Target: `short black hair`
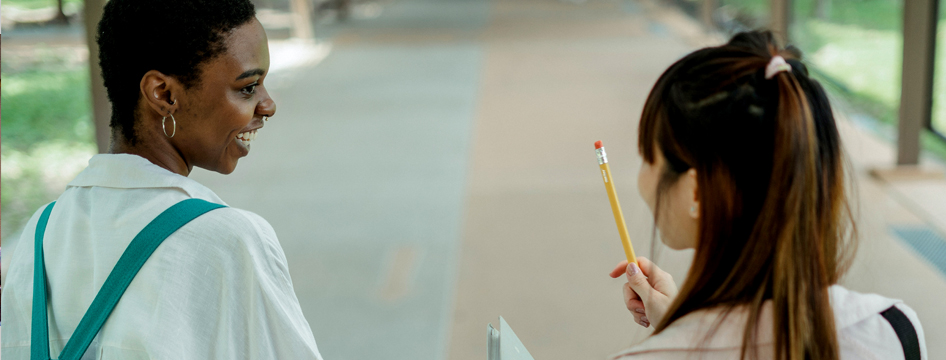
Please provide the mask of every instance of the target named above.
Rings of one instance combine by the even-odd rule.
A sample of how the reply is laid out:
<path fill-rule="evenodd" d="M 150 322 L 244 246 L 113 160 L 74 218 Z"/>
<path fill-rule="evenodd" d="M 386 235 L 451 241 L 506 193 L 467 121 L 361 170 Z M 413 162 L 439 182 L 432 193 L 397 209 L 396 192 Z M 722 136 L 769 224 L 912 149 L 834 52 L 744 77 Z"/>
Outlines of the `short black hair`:
<path fill-rule="evenodd" d="M 199 85 L 202 65 L 226 51 L 225 35 L 235 28 L 246 23 L 255 17 L 255 6 L 248 0 L 110 0 L 105 4 L 103 16 L 97 27 L 97 41 L 99 48 L 99 62 L 108 96 L 112 104 L 111 127 L 115 130 L 121 130 L 123 136 L 133 145 L 138 141 L 135 132 L 136 110 L 140 92 L 140 80 L 147 71 L 154 70 L 175 77 L 187 88 Z"/>

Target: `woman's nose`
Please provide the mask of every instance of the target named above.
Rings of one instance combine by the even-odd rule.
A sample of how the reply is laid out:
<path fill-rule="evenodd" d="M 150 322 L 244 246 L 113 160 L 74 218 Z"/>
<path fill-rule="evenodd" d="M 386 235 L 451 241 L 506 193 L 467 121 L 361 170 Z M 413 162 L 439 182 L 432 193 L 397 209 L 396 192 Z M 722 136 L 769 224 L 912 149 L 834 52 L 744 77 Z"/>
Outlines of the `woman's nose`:
<path fill-rule="evenodd" d="M 276 105 L 274 100 L 269 96 L 267 91 L 263 100 L 258 104 L 257 108 L 257 112 L 265 116 L 271 117 L 275 115 L 276 109 Z"/>

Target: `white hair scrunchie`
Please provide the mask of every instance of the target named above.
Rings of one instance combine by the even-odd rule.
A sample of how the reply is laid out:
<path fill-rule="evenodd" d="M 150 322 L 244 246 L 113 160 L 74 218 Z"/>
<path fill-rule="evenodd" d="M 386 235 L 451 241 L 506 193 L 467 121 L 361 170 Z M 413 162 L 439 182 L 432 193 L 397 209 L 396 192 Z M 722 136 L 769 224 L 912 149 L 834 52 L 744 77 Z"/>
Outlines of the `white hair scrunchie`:
<path fill-rule="evenodd" d="M 770 79 L 780 72 L 785 71 L 791 71 L 792 69 L 791 65 L 786 62 L 782 56 L 777 55 L 773 56 L 767 65 L 765 71 L 765 78 Z"/>

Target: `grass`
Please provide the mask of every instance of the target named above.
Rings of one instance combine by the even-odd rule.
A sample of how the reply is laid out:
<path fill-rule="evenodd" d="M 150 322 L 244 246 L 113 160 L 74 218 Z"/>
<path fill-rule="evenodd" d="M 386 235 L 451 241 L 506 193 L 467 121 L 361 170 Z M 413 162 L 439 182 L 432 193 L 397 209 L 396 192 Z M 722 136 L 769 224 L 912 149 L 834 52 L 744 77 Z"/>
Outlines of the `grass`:
<path fill-rule="evenodd" d="M 57 141 L 46 141 L 32 147 L 28 152 L 8 148 L 4 145 L 0 159 L 3 165 L 0 169 L 0 178 L 2 178 L 2 191 L 0 191 L 0 203 L 2 203 L 2 234 L 4 238 L 22 227 L 29 218 L 40 206 L 57 198 L 70 180 L 84 168 L 89 158 L 96 153 L 96 146 L 90 143 Z"/>
<path fill-rule="evenodd" d="M 902 22 L 902 0 L 823 0 L 828 2 L 826 17 L 819 20 L 841 25 L 850 25 L 877 30 L 900 31 Z M 766 0 L 721 0 L 719 4 L 737 9 L 743 15 L 749 18 L 758 19 L 761 24 L 766 23 L 770 13 L 770 2 Z M 805 20 L 815 18 L 815 5 L 817 0 L 793 0 L 793 15 L 795 19 Z"/>
<path fill-rule="evenodd" d="M 66 71 L 39 71 L 35 70 L 14 74 L 3 74 L 2 100 L 8 105 L 3 109 L 2 126 L 2 143 L 5 148 L 27 151 L 33 146 L 48 141 L 91 143 L 94 139 L 90 111 L 88 69 L 74 69 Z"/>
<path fill-rule="evenodd" d="M 932 154 L 937 156 L 942 160 L 946 160 L 946 139 L 942 138 L 937 134 L 935 134 L 930 131 L 923 131 L 921 134 L 921 145 L 923 149 Z"/>
<path fill-rule="evenodd" d="M 4 86 L 0 90 L 3 106 L 0 158 L 0 203 L 2 217 L 1 236 L 5 238 L 20 229 L 38 207 L 56 198 L 63 191 L 65 186 L 85 165 L 87 161 L 96 151 L 93 128 L 90 113 L 88 68 L 54 70 L 35 68 L 20 72 L 4 72 L 0 75 Z"/>
<path fill-rule="evenodd" d="M 826 17 L 820 20 L 840 25 L 846 25 L 875 30 L 900 32 L 902 28 L 902 8 L 903 0 L 823 0 L 828 2 Z M 816 18 L 815 9 L 816 0 L 793 0 L 795 18 L 803 20 Z"/>
<path fill-rule="evenodd" d="M 794 0 L 793 4 L 794 20 L 792 27 L 792 44 L 800 48 L 805 54 L 806 61 L 846 93 L 856 98 L 856 102 L 878 105 L 869 107 L 871 114 L 879 118 L 889 118 L 889 114 L 899 106 L 902 44 L 902 2 L 895 0 L 821 0 L 830 3 L 823 19 L 814 15 L 815 0 Z M 762 0 L 722 0 L 723 4 L 736 9 L 742 13 L 742 17 L 755 18 L 762 20 L 766 19 L 770 10 L 769 2 Z"/>
<path fill-rule="evenodd" d="M 902 0 L 822 0 L 828 2 L 827 11 L 819 18 L 815 12 L 815 5 L 818 0 L 793 0 L 792 43 L 804 52 L 806 61 L 815 75 L 829 90 L 864 114 L 890 125 L 897 125 L 900 97 L 902 58 Z M 934 86 L 934 100 L 932 128 L 946 136 L 946 42 L 938 40 Z M 755 24 L 766 24 L 769 13 L 769 2 L 757 0 L 721 0 L 721 4 L 738 11 L 740 16 Z M 921 138 L 924 149 L 946 160 L 946 140 L 926 131 Z M 938 39 L 946 40 L 946 7 L 942 7 L 940 15 L 941 23 L 937 32 Z"/>
<path fill-rule="evenodd" d="M 933 93 L 932 128 L 941 134 L 946 135 L 946 21 L 941 21 L 937 30 L 937 38 L 935 64 L 935 73 L 933 87 Z M 941 6 L 941 19 L 946 13 L 946 6 Z"/>
<path fill-rule="evenodd" d="M 36 9 L 48 7 L 57 7 L 57 0 L 4 0 L 1 4 L 8 6 L 13 6 L 26 9 Z M 82 0 L 64 0 L 64 4 L 74 4 L 79 5 L 80 9 L 83 2 Z"/>
<path fill-rule="evenodd" d="M 2 199 L 2 238 L 17 230 L 39 206 L 56 198 L 70 179 L 85 166 L 85 161 L 95 153 L 93 126 L 90 116 L 88 66 L 66 66 L 54 56 L 55 49 L 39 50 L 44 63 L 20 62 L 4 54 L 2 65 L 2 101 L 8 105 L 3 109 L 1 138 L 0 195 Z M 831 0 L 827 16 L 820 19 L 813 16 L 814 0 L 794 0 L 795 20 L 792 36 L 796 45 L 803 50 L 814 74 L 829 90 L 866 115 L 892 126 L 896 125 L 900 91 L 902 0 Z M 946 135 L 946 41 L 937 43 L 936 77 L 934 83 L 933 127 Z M 721 4 L 737 11 L 745 18 L 761 19 L 756 23 L 763 23 L 769 14 L 769 2 L 765 0 L 721 0 Z M 921 140 L 925 149 L 946 159 L 946 140 L 925 131 Z M 2 5 L 26 8 L 39 8 L 57 5 L 55 0 L 5 0 Z M 939 39 L 946 39 L 946 20 L 937 31 Z M 82 0 L 65 0 L 69 4 L 82 4 Z M 941 18 L 946 19 L 946 7 L 942 7 Z"/>
<path fill-rule="evenodd" d="M 797 42 L 800 48 L 807 53 L 807 61 L 821 70 L 828 76 L 841 82 L 853 93 L 870 101 L 876 101 L 889 108 L 897 108 L 899 104 L 902 60 L 902 38 L 898 32 L 868 29 L 850 25 L 842 25 L 811 19 L 806 22 L 796 33 Z"/>

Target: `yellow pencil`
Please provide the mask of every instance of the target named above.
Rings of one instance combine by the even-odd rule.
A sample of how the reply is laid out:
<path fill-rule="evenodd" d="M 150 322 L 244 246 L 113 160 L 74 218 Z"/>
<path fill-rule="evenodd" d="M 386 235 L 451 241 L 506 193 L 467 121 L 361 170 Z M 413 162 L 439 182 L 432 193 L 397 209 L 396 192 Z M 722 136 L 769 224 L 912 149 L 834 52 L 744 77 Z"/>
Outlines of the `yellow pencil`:
<path fill-rule="evenodd" d="M 614 186 L 605 150 L 602 141 L 596 141 L 595 145 L 597 157 L 614 216 L 628 262 L 637 262 L 633 248 L 630 241 L 623 215 Z"/>

